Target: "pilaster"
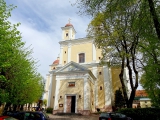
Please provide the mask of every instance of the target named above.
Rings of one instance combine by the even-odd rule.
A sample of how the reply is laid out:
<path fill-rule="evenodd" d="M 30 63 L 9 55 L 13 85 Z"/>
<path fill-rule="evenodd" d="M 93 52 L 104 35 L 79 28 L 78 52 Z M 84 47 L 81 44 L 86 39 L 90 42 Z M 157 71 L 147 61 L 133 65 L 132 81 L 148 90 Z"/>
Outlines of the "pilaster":
<path fill-rule="evenodd" d="M 51 102 L 52 96 L 51 98 L 52 92 L 52 82 L 53 76 L 54 75 L 50 74 L 49 87 L 48 94 L 49 92 L 48 99 L 48 104 L 49 108 L 51 106 Z"/>
<path fill-rule="evenodd" d="M 94 43 L 92 45 L 92 58 L 93 62 L 96 62 L 96 49 Z"/>
<path fill-rule="evenodd" d="M 62 65 L 63 55 L 63 48 L 64 47 L 60 46 L 60 65 Z"/>
<path fill-rule="evenodd" d="M 94 103 L 95 107 L 98 106 L 98 92 L 97 87 L 98 89 L 97 84 L 98 81 L 96 79 L 94 87 L 94 98 L 95 96 L 94 101 L 95 99 Z M 97 78 L 97 67 L 92 67 L 92 71 L 93 75 Z"/>
<path fill-rule="evenodd" d="M 60 79 L 56 78 L 56 86 L 55 95 L 55 99 L 54 110 L 57 110 L 59 107 L 58 103 L 59 97 L 59 93 L 60 83 Z"/>
<path fill-rule="evenodd" d="M 108 111 L 112 110 L 112 89 L 111 84 L 112 86 L 111 81 L 110 71 L 108 67 L 109 66 L 103 66 L 104 76 L 104 85 L 105 99 L 105 109 Z"/>
<path fill-rule="evenodd" d="M 90 86 L 88 80 L 88 75 L 85 75 L 84 82 L 84 110 L 90 110 Z"/>

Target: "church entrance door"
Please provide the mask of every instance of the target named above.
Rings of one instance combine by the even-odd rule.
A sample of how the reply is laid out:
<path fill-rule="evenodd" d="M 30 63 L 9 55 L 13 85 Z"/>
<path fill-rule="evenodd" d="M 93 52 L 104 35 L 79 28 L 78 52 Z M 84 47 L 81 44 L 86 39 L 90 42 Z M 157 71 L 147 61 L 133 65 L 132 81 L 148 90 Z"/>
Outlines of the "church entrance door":
<path fill-rule="evenodd" d="M 66 112 L 69 113 L 75 113 L 76 101 L 76 96 L 67 96 L 67 107 Z"/>

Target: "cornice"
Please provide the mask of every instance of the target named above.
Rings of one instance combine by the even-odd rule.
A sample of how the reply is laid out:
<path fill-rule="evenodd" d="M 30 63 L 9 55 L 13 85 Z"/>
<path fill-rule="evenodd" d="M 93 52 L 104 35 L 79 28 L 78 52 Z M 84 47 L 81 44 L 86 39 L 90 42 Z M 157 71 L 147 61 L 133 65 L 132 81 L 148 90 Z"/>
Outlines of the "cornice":
<path fill-rule="evenodd" d="M 79 44 L 89 43 L 93 43 L 94 41 L 95 40 L 85 37 L 87 38 L 82 38 L 70 40 L 64 40 L 59 42 L 60 45 L 63 46 L 68 46 L 71 45 L 69 46 Z"/>

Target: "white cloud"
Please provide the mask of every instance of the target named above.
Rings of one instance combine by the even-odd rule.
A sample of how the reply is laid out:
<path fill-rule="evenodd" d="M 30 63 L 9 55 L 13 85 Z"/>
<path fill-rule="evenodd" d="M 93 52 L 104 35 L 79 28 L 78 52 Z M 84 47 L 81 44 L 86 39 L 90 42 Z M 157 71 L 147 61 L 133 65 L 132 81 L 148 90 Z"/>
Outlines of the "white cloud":
<path fill-rule="evenodd" d="M 9 20 L 13 23 L 18 23 L 19 21 L 22 25 L 18 28 L 22 34 L 22 38 L 26 43 L 26 47 L 30 46 L 30 44 L 32 49 L 33 47 L 33 58 L 39 60 L 38 65 L 40 65 L 38 69 L 38 72 L 40 72 L 44 78 L 45 78 L 48 73 L 49 69 L 49 65 L 51 65 L 52 64 L 54 60 L 56 60 L 58 55 L 60 51 L 59 43 L 58 43 L 61 39 L 62 35 L 61 37 L 62 30 L 61 32 L 61 27 L 64 27 L 68 22 L 69 17 L 77 33 L 76 38 L 81 38 L 86 36 L 86 31 L 89 20 L 88 18 L 83 16 L 79 16 L 77 13 L 78 9 L 77 10 L 76 6 L 71 6 L 71 3 L 73 3 L 77 0 L 71 0 L 71 2 L 68 1 L 70 0 L 62 0 L 64 1 L 56 0 L 16 0 L 12 1 L 10 0 L 6 0 L 7 4 L 12 4 L 18 7 L 16 9 L 12 11 L 12 16 Z"/>

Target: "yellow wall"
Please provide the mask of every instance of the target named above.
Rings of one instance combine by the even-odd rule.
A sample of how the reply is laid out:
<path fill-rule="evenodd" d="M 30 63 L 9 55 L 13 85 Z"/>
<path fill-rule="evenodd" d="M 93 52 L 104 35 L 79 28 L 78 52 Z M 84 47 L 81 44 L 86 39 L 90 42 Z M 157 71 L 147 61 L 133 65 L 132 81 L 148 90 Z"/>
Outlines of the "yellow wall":
<path fill-rule="evenodd" d="M 122 86 L 119 78 L 120 70 L 120 68 L 116 67 L 112 67 L 111 69 L 111 73 L 112 77 L 111 75 L 112 79 L 112 84 L 113 94 L 115 94 L 115 91 L 118 90 L 120 89 L 118 88 L 123 88 L 120 86 Z M 114 96 L 113 99 L 114 101 Z"/>
<path fill-rule="evenodd" d="M 71 61 L 78 62 L 79 62 L 78 55 L 80 53 L 85 53 L 85 62 L 91 62 L 92 60 L 92 43 L 84 43 L 86 44 L 81 44 L 73 45 L 71 48 Z"/>
<path fill-rule="evenodd" d="M 68 40 L 69 38 L 69 30 L 65 30 L 64 33 L 64 40 Z M 68 37 L 66 37 L 66 33 L 68 33 Z"/>
<path fill-rule="evenodd" d="M 94 84 L 90 81 L 89 80 L 89 84 L 91 88 L 90 89 L 90 98 L 91 96 L 90 103 L 90 107 L 93 112 L 94 110 Z"/>
<path fill-rule="evenodd" d="M 59 104 L 63 104 L 63 107 L 60 107 L 59 110 L 63 110 L 64 108 L 64 100 L 65 100 L 64 98 L 66 94 L 77 94 L 76 98 L 76 100 L 78 96 L 81 95 L 82 97 L 80 98 L 78 98 L 78 104 L 77 102 L 78 107 L 77 105 L 77 110 L 83 110 L 83 87 L 84 86 L 83 83 L 83 79 L 78 79 L 74 80 L 61 80 L 60 83 L 59 96 L 62 96 L 61 100 L 59 97 L 58 100 L 59 98 L 58 103 Z M 75 82 L 75 87 L 68 87 L 68 82 Z"/>
<path fill-rule="evenodd" d="M 140 105 L 142 109 L 143 108 L 151 107 L 151 101 L 149 100 L 144 100 L 140 101 Z"/>
<path fill-rule="evenodd" d="M 97 78 L 98 84 L 97 88 L 98 90 L 98 106 L 99 108 L 103 108 L 105 104 L 105 99 L 104 95 L 105 97 L 104 88 L 104 74 L 106 73 L 103 73 L 103 67 L 98 67 L 98 74 Z M 100 90 L 100 85 L 102 88 L 102 90 Z M 99 72 L 101 72 L 101 75 L 99 75 Z"/>
<path fill-rule="evenodd" d="M 102 58 L 102 53 L 101 55 L 102 50 L 97 48 L 96 49 L 96 61 L 99 61 L 100 60 L 99 57 Z"/>
<path fill-rule="evenodd" d="M 63 50 L 63 58 L 62 63 L 64 66 L 64 62 L 65 60 L 67 65 L 68 61 L 68 47 L 64 47 Z M 66 52 L 66 53 L 65 54 L 65 52 Z"/>

